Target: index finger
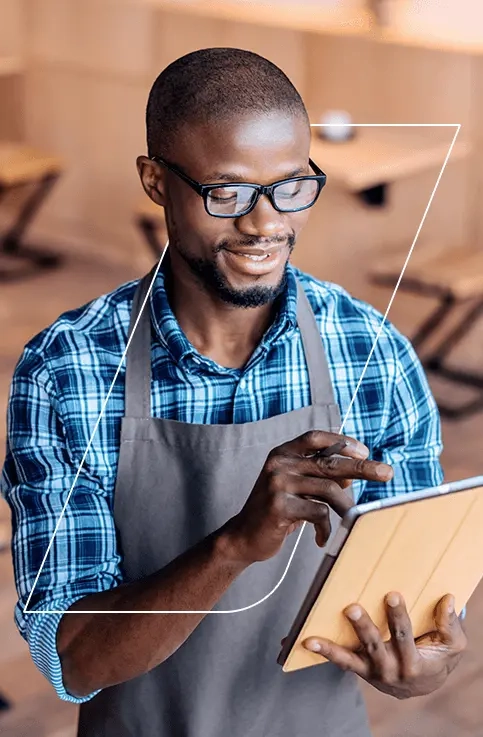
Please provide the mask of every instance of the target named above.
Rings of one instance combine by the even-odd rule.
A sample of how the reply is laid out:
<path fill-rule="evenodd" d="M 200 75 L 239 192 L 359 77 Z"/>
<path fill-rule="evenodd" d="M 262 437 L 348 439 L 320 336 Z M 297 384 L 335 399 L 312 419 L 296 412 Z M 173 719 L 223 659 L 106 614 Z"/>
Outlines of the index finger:
<path fill-rule="evenodd" d="M 335 480 L 342 479 L 363 479 L 368 481 L 385 482 L 392 480 L 394 473 L 393 469 L 390 465 L 377 461 L 338 457 L 334 457 L 325 458 L 316 456 L 297 463 L 297 466 L 300 473 L 305 473 L 308 475 L 321 475 Z"/>
<path fill-rule="evenodd" d="M 298 455 L 304 456 L 323 451 L 333 445 L 346 444 L 337 453 L 344 456 L 357 459 L 366 459 L 369 455 L 369 449 L 362 443 L 351 437 L 340 434 L 318 430 L 314 430 L 306 433 L 285 444 L 285 448 Z"/>

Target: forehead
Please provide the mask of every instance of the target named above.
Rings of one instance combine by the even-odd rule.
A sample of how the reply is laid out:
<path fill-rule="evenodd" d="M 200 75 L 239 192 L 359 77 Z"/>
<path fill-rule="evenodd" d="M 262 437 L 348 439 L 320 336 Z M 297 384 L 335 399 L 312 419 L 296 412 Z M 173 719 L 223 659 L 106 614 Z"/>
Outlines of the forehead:
<path fill-rule="evenodd" d="M 310 148 L 310 128 L 306 120 L 301 116 L 279 113 L 272 113 L 260 115 L 250 115 L 217 122 L 186 126 L 181 131 L 173 150 L 172 160 L 187 171 L 193 177 L 202 181 L 213 180 L 213 175 L 226 172 L 237 174 L 240 178 L 259 182 L 270 181 L 289 174 L 292 170 L 305 167 L 308 161 Z"/>

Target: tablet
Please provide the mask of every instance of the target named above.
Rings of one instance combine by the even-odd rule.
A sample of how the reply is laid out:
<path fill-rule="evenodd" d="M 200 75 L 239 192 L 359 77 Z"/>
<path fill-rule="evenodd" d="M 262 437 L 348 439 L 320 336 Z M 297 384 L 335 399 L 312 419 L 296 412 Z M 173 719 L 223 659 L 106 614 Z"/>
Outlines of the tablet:
<path fill-rule="evenodd" d="M 350 623 L 342 613 L 349 604 L 359 603 L 368 613 L 387 641 L 390 637 L 386 618 L 384 600 L 387 593 L 394 590 L 400 592 L 404 597 L 412 623 L 415 639 L 434 630 L 433 612 L 437 602 L 447 593 L 455 595 L 457 613 L 460 614 L 483 576 L 483 475 L 427 489 L 355 506 L 345 515 L 322 561 L 319 569 L 286 639 L 277 661 L 286 673 L 327 662 L 323 656 L 306 650 L 301 643 L 310 636 L 324 637 L 350 649 L 359 647 L 360 643 Z"/>

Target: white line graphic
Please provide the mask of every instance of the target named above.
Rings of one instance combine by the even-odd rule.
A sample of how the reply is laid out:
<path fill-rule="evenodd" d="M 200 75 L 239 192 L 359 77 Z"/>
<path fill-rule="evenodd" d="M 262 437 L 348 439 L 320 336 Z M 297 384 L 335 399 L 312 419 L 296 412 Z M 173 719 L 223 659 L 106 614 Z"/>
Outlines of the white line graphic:
<path fill-rule="evenodd" d="M 361 124 L 341 123 L 332 124 L 311 124 L 311 127 L 389 127 L 428 128 L 443 127 L 456 128 L 454 135 L 421 220 L 385 313 L 343 421 L 340 430 L 342 432 L 373 354 L 417 240 L 421 231 L 450 156 L 461 128 L 461 124 L 449 124 L 445 123 L 431 124 L 426 123 L 422 124 L 412 123 L 399 124 L 395 123 L 365 123 Z M 108 401 L 124 360 L 141 315 L 149 298 L 154 282 L 167 250 L 169 244 L 167 243 L 161 256 L 139 314 L 135 323 L 133 332 L 128 341 L 89 441 L 57 523 L 23 611 L 24 614 L 68 614 L 72 612 L 61 610 L 44 610 L 38 609 L 29 611 L 28 606 L 52 546 L 78 478 L 105 410 Z M 285 570 L 280 580 L 271 591 L 261 599 L 245 607 L 232 610 L 111 610 L 76 610 L 76 614 L 82 613 L 89 614 L 186 614 L 190 613 L 203 614 L 221 614 L 238 613 L 252 609 L 267 600 L 278 589 L 285 579 L 307 523 L 304 522 L 301 528 Z"/>

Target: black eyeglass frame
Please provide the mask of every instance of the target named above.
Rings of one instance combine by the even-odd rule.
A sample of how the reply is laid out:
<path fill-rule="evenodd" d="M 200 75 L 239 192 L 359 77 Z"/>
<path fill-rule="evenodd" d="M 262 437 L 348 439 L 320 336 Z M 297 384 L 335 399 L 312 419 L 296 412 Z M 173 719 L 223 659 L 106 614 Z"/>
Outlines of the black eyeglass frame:
<path fill-rule="evenodd" d="M 151 160 L 164 166 L 183 180 L 198 194 L 202 197 L 206 211 L 210 216 L 224 218 L 237 218 L 245 216 L 255 208 L 261 196 L 264 194 L 268 196 L 271 203 L 275 210 L 282 213 L 290 213 L 302 211 L 311 207 L 315 204 L 323 187 L 325 186 L 327 178 L 326 174 L 317 166 L 313 160 L 309 158 L 309 164 L 315 173 L 315 175 L 306 175 L 279 180 L 269 185 L 263 185 L 255 183 L 245 182 L 223 182 L 219 183 L 203 184 L 194 180 L 177 167 L 159 156 L 151 156 Z M 211 212 L 208 207 L 207 197 L 211 190 L 228 186 L 238 186 L 251 187 L 256 190 L 256 195 L 252 203 L 242 212 L 235 214 L 215 214 Z M 280 185 L 293 182 L 307 179 L 317 181 L 318 187 L 314 200 L 308 205 L 293 209 L 282 209 L 278 207 L 275 201 L 273 190 Z"/>

